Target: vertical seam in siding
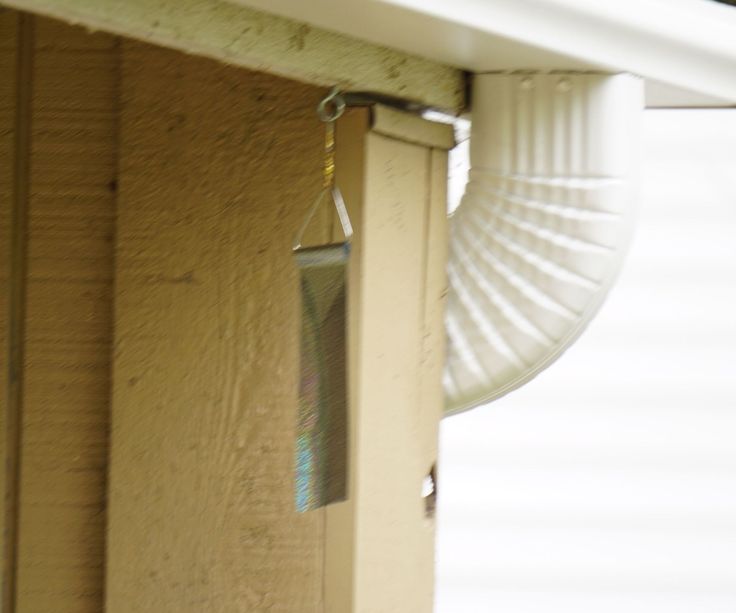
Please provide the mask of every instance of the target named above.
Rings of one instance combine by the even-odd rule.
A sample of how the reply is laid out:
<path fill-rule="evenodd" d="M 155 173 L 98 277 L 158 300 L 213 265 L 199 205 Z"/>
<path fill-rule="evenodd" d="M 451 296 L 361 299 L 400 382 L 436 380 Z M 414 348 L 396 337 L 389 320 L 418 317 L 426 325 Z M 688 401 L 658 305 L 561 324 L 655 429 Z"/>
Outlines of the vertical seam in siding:
<path fill-rule="evenodd" d="M 118 234 L 117 214 L 120 189 L 121 162 L 120 153 L 121 134 L 122 80 L 122 46 L 121 39 L 117 37 L 114 48 L 115 60 L 115 118 L 114 147 L 116 158 L 114 184 L 114 218 L 112 234 L 112 274 L 110 292 L 110 311 L 109 348 L 108 382 L 107 427 L 105 441 L 107 452 L 107 458 L 104 477 L 104 535 L 102 565 L 103 569 L 101 591 L 101 602 L 106 604 L 108 583 L 107 576 L 108 559 L 109 509 L 110 466 L 112 435 L 112 392 L 114 379 L 115 349 L 115 330 L 117 275 L 116 260 L 117 256 Z"/>
<path fill-rule="evenodd" d="M 19 13 L 17 59 L 13 191 L 11 215 L 10 267 L 9 292 L 8 394 L 6 406 L 7 442 L 5 464 L 6 471 L 4 565 L 2 609 L 5 613 L 16 613 L 18 539 L 21 460 L 20 456 L 22 432 L 23 385 L 27 267 L 27 236 L 30 164 L 30 144 L 34 38 L 34 19 L 30 14 Z"/>

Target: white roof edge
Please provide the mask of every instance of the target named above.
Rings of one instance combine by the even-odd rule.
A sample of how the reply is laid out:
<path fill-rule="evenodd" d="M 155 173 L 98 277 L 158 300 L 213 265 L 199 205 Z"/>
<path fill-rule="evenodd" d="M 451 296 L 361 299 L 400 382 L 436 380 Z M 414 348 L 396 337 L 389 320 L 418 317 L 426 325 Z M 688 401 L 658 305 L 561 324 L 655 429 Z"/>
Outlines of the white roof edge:
<path fill-rule="evenodd" d="M 736 102 L 736 9 L 710 0 L 620 0 L 616 2 L 596 0 L 452 0 L 371 0 L 375 2 L 396 6 L 467 28 L 475 34 L 505 38 L 593 64 L 605 70 L 628 72 L 717 98 L 732 103 Z M 497 58 L 469 57 L 464 67 L 476 72 L 493 71 L 500 69 Z"/>

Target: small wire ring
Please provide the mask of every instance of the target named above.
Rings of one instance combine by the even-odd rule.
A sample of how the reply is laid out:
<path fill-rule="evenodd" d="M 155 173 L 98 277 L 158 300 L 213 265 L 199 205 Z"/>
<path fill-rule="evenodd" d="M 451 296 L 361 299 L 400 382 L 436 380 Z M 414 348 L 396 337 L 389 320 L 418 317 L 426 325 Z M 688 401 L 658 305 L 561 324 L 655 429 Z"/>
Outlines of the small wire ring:
<path fill-rule="evenodd" d="M 317 108 L 317 114 L 321 121 L 326 122 L 334 122 L 342 115 L 345 109 L 346 105 L 344 98 L 340 95 L 340 91 L 338 87 L 334 87 L 330 92 L 319 104 Z"/>

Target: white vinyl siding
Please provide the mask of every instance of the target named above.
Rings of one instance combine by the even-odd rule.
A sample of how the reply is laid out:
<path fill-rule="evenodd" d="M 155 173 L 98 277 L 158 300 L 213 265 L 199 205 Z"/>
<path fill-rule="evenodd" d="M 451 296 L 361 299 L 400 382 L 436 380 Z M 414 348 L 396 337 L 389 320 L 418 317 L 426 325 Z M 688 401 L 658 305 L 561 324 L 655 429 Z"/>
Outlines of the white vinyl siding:
<path fill-rule="evenodd" d="M 444 420 L 442 424 L 439 493 L 437 613 L 733 613 L 736 609 L 736 110 L 694 111 L 647 111 L 645 115 L 643 190 L 636 237 L 622 276 L 596 320 L 567 354 L 533 382 L 484 408 Z"/>

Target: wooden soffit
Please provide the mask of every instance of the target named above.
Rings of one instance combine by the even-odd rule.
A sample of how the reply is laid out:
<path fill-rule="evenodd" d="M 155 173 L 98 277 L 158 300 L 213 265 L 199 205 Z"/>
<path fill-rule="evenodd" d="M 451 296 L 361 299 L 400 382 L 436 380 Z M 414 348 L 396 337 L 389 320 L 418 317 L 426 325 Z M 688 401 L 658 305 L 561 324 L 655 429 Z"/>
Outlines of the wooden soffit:
<path fill-rule="evenodd" d="M 337 86 L 354 91 L 365 91 L 415 102 L 426 106 L 450 110 L 463 109 L 465 101 L 465 81 L 463 71 L 439 62 L 287 18 L 247 7 L 214 0 L 0 0 L 1 5 L 32 12 L 88 27 L 219 60 L 226 63 L 323 86 Z"/>

